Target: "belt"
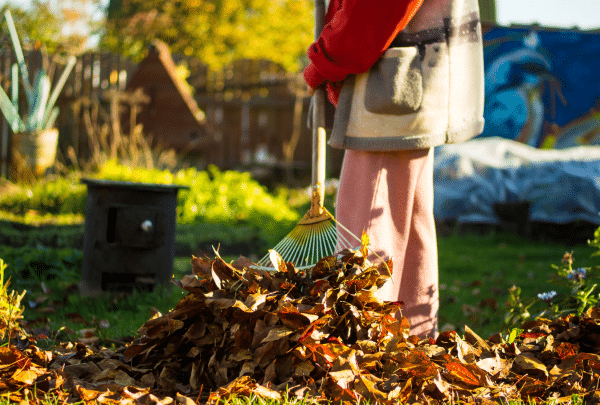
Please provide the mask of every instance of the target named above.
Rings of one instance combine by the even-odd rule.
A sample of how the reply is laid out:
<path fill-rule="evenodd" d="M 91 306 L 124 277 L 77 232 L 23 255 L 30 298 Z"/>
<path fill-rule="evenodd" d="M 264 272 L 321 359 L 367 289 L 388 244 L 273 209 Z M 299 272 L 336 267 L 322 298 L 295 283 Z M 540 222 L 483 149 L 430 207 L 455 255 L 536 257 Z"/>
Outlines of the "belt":
<path fill-rule="evenodd" d="M 414 46 L 431 43 L 439 43 L 446 42 L 448 35 L 448 29 L 440 27 L 438 28 L 432 28 L 413 33 L 410 33 L 401 31 L 390 44 L 389 48 L 400 47 Z"/>
<path fill-rule="evenodd" d="M 427 29 L 412 33 L 401 31 L 394 39 L 388 48 L 413 46 L 417 46 L 427 44 L 447 42 L 449 37 L 458 37 L 462 39 L 478 38 L 478 28 L 481 23 L 476 13 L 468 16 L 461 25 L 455 26 L 451 25 L 449 20 L 444 20 L 444 27 L 439 27 Z"/>

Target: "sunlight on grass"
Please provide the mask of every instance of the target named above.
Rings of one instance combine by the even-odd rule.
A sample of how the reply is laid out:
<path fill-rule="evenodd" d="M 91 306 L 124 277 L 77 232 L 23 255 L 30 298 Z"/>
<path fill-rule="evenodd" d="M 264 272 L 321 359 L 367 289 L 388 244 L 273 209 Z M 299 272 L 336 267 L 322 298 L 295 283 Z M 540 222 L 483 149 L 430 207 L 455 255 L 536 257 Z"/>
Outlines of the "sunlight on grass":
<path fill-rule="evenodd" d="M 596 250 L 586 245 L 570 246 L 555 242 L 529 240 L 513 235 L 499 233 L 484 235 L 455 235 L 438 239 L 440 291 L 440 303 L 439 326 L 455 329 L 461 334 L 465 323 L 484 338 L 486 338 L 505 329 L 504 321 L 505 305 L 508 298 L 508 291 L 514 284 L 522 289 L 521 297 L 535 297 L 538 293 L 555 288 L 548 281 L 555 272 L 552 266 L 560 262 L 566 251 L 574 251 L 577 267 L 585 266 L 594 261 L 589 256 Z"/>

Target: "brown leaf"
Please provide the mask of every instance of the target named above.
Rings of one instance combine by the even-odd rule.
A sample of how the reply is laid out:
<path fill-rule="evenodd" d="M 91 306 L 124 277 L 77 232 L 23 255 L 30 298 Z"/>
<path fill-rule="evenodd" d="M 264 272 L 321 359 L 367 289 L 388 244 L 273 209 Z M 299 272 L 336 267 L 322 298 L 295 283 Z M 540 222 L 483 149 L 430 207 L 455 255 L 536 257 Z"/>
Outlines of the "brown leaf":
<path fill-rule="evenodd" d="M 143 375 L 140 380 L 142 384 L 142 387 L 153 388 L 156 382 L 156 379 L 152 371 L 150 371 Z M 198 387 L 192 387 L 196 389 Z"/>
<path fill-rule="evenodd" d="M 476 366 L 493 376 L 497 376 L 501 378 L 505 378 L 508 374 L 511 368 L 512 362 L 506 359 L 502 359 L 497 356 L 483 359 L 476 362 Z"/>
<path fill-rule="evenodd" d="M 311 361 L 303 361 L 296 366 L 294 370 L 294 374 L 299 377 L 309 377 L 315 368 L 315 367 Z"/>
<path fill-rule="evenodd" d="M 348 389 L 350 385 L 360 373 L 360 370 L 356 358 L 356 352 L 350 348 L 349 350 L 345 350 L 338 354 L 333 360 L 332 367 L 329 374 L 340 387 L 344 389 Z"/>
<path fill-rule="evenodd" d="M 25 370 L 21 369 L 18 370 L 10 377 L 15 381 L 22 383 L 26 385 L 33 385 L 37 378 L 45 373 L 45 370 L 33 367 Z"/>
<path fill-rule="evenodd" d="M 240 329 L 236 332 L 234 341 L 235 343 L 235 347 L 239 349 L 249 349 L 251 346 L 253 338 L 253 334 L 250 330 L 243 328 L 241 329 Z"/>
<path fill-rule="evenodd" d="M 277 378 L 276 365 L 276 361 L 273 361 L 265 370 L 265 374 L 264 378 L 262 382 L 263 385 L 267 385 L 275 382 Z"/>
<path fill-rule="evenodd" d="M 195 401 L 192 399 L 183 395 L 178 392 L 176 395 L 176 399 L 177 403 L 184 405 L 196 405 L 196 401 Z"/>
<path fill-rule="evenodd" d="M 371 354 L 363 354 L 358 357 L 360 357 L 359 361 L 362 369 L 370 371 L 374 371 L 378 367 L 381 365 L 382 359 L 384 355 L 383 351 Z"/>
<path fill-rule="evenodd" d="M 556 348 L 556 353 L 562 361 L 569 357 L 576 355 L 579 351 L 579 345 L 567 342 L 561 342 Z"/>
<path fill-rule="evenodd" d="M 489 345 L 478 335 L 466 325 L 464 325 L 465 333 L 465 341 L 474 346 L 478 347 L 480 350 L 491 351 L 491 349 Z"/>
<path fill-rule="evenodd" d="M 548 371 L 544 363 L 537 358 L 533 354 L 526 352 L 516 356 L 513 367 L 517 366 L 516 367 L 517 370 L 523 373 L 534 374 L 542 374 L 547 377 L 548 375 Z"/>
<path fill-rule="evenodd" d="M 0 346 L 0 372 L 4 369 L 9 369 L 14 367 L 20 359 L 24 359 L 24 357 L 17 349 L 12 347 Z M 22 365 L 19 367 L 23 367 Z"/>
<path fill-rule="evenodd" d="M 91 336 L 93 337 L 85 338 L 78 338 L 77 341 L 78 342 L 82 344 L 89 345 L 93 345 L 99 342 L 100 338 L 95 336 Z"/>
<path fill-rule="evenodd" d="M 408 403 L 408 400 L 412 392 L 413 383 L 413 378 L 409 378 L 403 385 L 399 385 L 391 391 L 388 395 L 388 401 L 394 401 L 400 404 Z"/>
<path fill-rule="evenodd" d="M 460 338 L 461 337 L 456 336 L 456 342 L 457 356 L 460 361 L 466 364 L 471 364 L 475 362 L 482 354 L 482 350 L 474 347 L 465 341 Z"/>
<path fill-rule="evenodd" d="M 266 301 L 268 295 L 266 294 L 257 293 L 255 294 L 249 294 L 244 303 L 247 308 L 251 311 L 255 311 L 262 307 L 263 305 Z"/>
<path fill-rule="evenodd" d="M 396 360 L 400 369 L 409 377 L 413 377 L 416 379 L 426 379 L 434 377 L 438 374 L 438 367 L 422 352 L 417 351 L 413 352 L 401 353 L 392 356 Z"/>
<path fill-rule="evenodd" d="M 337 264 L 337 259 L 333 256 L 328 256 L 319 260 L 316 265 L 312 268 L 311 273 L 311 279 L 318 279 L 323 278 L 330 275 L 331 269 L 335 268 Z"/>
<path fill-rule="evenodd" d="M 356 392 L 368 400 L 378 403 L 384 402 L 388 401 L 388 394 L 377 387 L 381 383 L 381 379 L 369 373 L 360 373 L 354 384 L 354 391 Z"/>
<path fill-rule="evenodd" d="M 475 365 L 471 364 L 464 364 L 455 361 L 445 364 L 444 366 L 449 372 L 451 376 L 455 381 L 459 381 L 469 386 L 477 387 L 489 385 L 485 372 Z"/>
<path fill-rule="evenodd" d="M 260 342 L 263 343 L 279 340 L 284 338 L 294 333 L 294 331 L 286 327 L 277 327 L 270 329 L 268 335 Z"/>
<path fill-rule="evenodd" d="M 119 385 L 124 387 L 128 386 L 132 386 L 135 385 L 135 380 L 122 370 L 117 370 L 115 375 L 114 378 L 114 382 Z"/>
<path fill-rule="evenodd" d="M 198 289 L 206 286 L 209 281 L 204 280 L 197 278 L 200 276 L 194 275 L 185 275 L 181 280 L 177 280 L 171 279 L 172 283 L 176 285 L 180 288 L 184 290 L 192 292 L 196 289 Z M 160 315 L 160 311 L 155 311 L 158 312 Z"/>
<path fill-rule="evenodd" d="M 72 313 L 66 313 L 65 316 L 68 319 L 73 322 L 77 323 L 81 323 L 86 325 L 90 325 L 90 324 L 81 314 L 74 312 Z"/>
<path fill-rule="evenodd" d="M 278 401 L 282 399 L 282 397 L 280 393 L 276 391 L 261 385 L 257 385 L 253 388 L 252 393 L 255 395 L 260 398 Z"/>
<path fill-rule="evenodd" d="M 590 353 L 579 353 L 574 356 L 569 357 L 564 360 L 558 367 L 562 370 L 577 369 L 579 370 L 584 369 L 589 369 L 600 370 L 600 356 Z"/>
<path fill-rule="evenodd" d="M 212 264 L 212 271 L 217 274 L 220 280 L 224 280 L 228 281 L 234 279 L 237 272 L 235 268 L 225 262 L 219 255 L 217 251 L 215 251 L 216 257 Z"/>
<path fill-rule="evenodd" d="M 81 399 L 85 401 L 92 401 L 96 400 L 101 393 L 98 391 L 90 389 L 87 389 L 77 384 L 76 389 Z"/>
<path fill-rule="evenodd" d="M 102 370 L 93 362 L 87 362 L 83 363 L 79 362 L 81 363 L 69 365 L 64 367 L 64 371 L 76 377 L 84 379 L 93 376 L 98 375 Z"/>
<path fill-rule="evenodd" d="M 199 258 L 192 255 L 192 259 L 191 261 L 193 274 L 199 276 L 203 278 L 207 278 L 211 276 L 211 270 L 212 266 L 211 264 L 211 260 L 207 258 Z"/>

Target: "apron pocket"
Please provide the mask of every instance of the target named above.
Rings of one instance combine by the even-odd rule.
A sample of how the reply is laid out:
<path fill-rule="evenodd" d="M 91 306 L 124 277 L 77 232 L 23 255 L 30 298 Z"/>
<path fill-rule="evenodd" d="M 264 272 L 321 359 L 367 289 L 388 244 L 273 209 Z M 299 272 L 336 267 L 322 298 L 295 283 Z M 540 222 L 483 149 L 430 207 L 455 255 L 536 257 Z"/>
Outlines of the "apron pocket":
<path fill-rule="evenodd" d="M 372 113 L 379 114 L 400 115 L 414 113 L 420 108 L 423 94 L 423 83 L 420 54 L 417 47 L 389 48 L 370 70 L 366 85 L 364 102 L 366 110 Z"/>

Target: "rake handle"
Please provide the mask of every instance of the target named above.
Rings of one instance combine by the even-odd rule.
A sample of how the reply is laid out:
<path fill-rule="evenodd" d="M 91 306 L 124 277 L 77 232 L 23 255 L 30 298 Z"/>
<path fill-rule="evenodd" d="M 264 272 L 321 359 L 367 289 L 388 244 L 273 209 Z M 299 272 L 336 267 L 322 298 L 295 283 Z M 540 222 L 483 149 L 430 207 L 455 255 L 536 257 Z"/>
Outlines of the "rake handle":
<path fill-rule="evenodd" d="M 313 96 L 312 133 L 312 187 L 313 193 L 318 193 L 319 197 L 318 201 L 321 208 L 324 203 L 324 188 L 326 164 L 326 141 L 325 118 L 325 91 L 322 86 L 315 89 Z M 325 0 L 315 0 L 315 41 L 318 40 L 324 25 L 325 9 Z"/>

